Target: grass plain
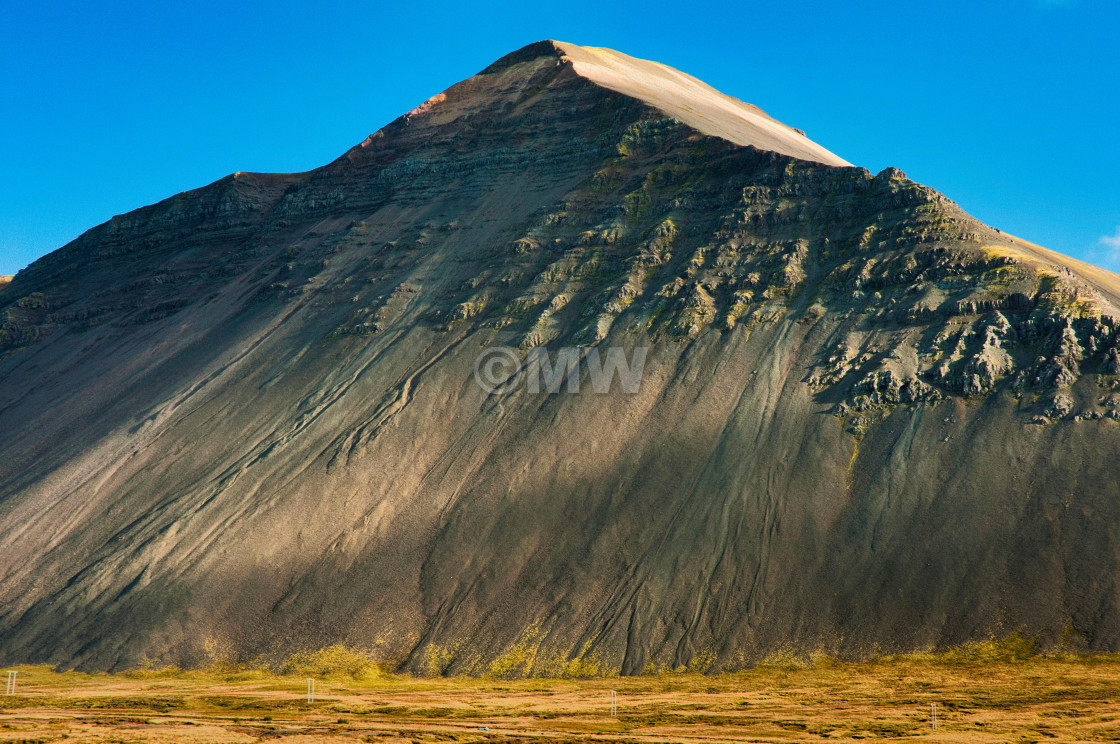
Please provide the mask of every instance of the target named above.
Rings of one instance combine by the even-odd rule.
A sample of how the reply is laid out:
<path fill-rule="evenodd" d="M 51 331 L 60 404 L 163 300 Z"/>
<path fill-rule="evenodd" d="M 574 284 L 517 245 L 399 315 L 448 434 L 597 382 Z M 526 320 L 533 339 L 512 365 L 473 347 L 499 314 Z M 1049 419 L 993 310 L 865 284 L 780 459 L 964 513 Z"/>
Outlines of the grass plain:
<path fill-rule="evenodd" d="M 148 670 L 113 675 L 55 671 L 47 667 L 17 667 L 17 693 L 0 698 L 0 744 L 66 742 L 241 744 L 274 740 L 290 744 L 361 742 L 688 742 L 931 741 L 944 742 L 1120 742 L 1120 656 L 1024 656 L 1005 645 L 981 645 L 947 654 L 892 656 L 865 663 L 842 663 L 823 656 L 810 662 L 776 661 L 742 672 L 714 675 L 683 673 L 591 679 L 536 679 L 418 678 L 386 674 L 370 666 L 318 676 L 315 702 L 307 702 L 305 668 L 287 668 L 289 675 L 222 665 L 196 671 Z M 618 691 L 618 714 L 610 715 L 610 690 Z M 932 728 L 931 705 L 937 703 L 937 729 Z"/>

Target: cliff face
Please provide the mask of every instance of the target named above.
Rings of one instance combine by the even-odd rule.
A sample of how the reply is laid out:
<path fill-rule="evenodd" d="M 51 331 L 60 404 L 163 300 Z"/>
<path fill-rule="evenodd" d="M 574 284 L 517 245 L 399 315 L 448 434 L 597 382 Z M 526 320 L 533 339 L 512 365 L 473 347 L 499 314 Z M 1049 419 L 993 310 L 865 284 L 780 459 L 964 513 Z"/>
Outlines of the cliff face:
<path fill-rule="evenodd" d="M 343 641 L 422 673 L 560 674 L 743 666 L 783 648 L 854 656 L 943 645 L 1020 630 L 1049 642 L 1119 649 L 1120 495 L 1112 471 L 1120 451 L 1120 278 L 992 230 L 893 168 L 872 177 L 761 113 L 672 70 L 611 52 L 545 42 L 522 49 L 411 111 L 322 169 L 298 175 L 238 174 L 100 225 L 0 286 L 0 647 L 6 659 L 101 668 L 202 660 L 210 649 L 250 658 Z M 493 347 L 649 350 L 639 393 L 594 393 L 583 370 L 581 392 L 487 394 L 474 381 L 478 353 Z"/>

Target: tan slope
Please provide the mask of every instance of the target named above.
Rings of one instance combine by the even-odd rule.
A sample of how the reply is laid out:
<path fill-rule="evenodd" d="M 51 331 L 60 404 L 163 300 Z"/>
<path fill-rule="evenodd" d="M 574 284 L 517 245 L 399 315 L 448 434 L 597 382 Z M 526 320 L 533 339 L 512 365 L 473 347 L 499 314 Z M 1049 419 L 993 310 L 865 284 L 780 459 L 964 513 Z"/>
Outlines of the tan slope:
<path fill-rule="evenodd" d="M 1002 234 L 1013 242 L 1020 255 L 1030 260 L 1040 261 L 1053 266 L 1059 270 L 1067 270 L 1087 283 L 1112 305 L 1112 315 L 1116 315 L 1120 307 L 1120 275 L 1103 268 L 1027 241 L 1007 233 Z"/>
<path fill-rule="evenodd" d="M 578 74 L 613 91 L 639 99 L 667 113 L 699 131 L 742 145 L 748 145 L 834 166 L 847 166 L 851 164 L 809 139 L 799 131 L 773 119 L 757 107 L 722 93 L 701 81 L 664 64 L 635 58 L 610 49 L 580 46 L 564 42 L 552 42 Z"/>

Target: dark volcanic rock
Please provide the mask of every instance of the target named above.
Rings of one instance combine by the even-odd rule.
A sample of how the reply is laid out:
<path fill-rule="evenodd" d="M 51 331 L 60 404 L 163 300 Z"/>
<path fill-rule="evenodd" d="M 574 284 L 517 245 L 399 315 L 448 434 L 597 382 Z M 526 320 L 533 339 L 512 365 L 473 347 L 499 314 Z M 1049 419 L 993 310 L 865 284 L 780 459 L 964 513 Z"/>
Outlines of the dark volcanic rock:
<path fill-rule="evenodd" d="M 246 658 L 344 642 L 421 673 L 551 674 L 745 666 L 782 647 L 852 656 L 933 647 L 1020 630 L 1047 643 L 1073 634 L 1089 648 L 1119 650 L 1120 497 L 1112 469 L 1120 454 L 1118 277 L 994 231 L 894 168 L 871 177 L 757 110 L 658 66 L 607 52 L 544 42 L 522 49 L 404 115 L 326 167 L 298 175 L 238 174 L 102 224 L 0 286 L 0 642 L 6 660 L 111 668 L 143 661 L 197 663 L 215 648 Z M 473 380 L 478 352 L 493 346 L 650 348 L 640 392 L 486 395 Z"/>

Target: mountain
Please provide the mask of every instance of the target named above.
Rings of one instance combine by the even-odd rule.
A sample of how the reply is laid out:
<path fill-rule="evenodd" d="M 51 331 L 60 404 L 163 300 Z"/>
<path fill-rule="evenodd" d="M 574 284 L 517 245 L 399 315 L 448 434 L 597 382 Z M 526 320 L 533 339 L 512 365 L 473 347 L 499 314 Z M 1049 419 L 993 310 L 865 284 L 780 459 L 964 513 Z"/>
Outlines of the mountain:
<path fill-rule="evenodd" d="M 240 173 L 108 221 L 33 264 L 0 289 L 0 652 L 5 660 L 112 670 L 147 662 L 193 664 L 214 657 L 271 659 L 336 643 L 367 649 L 404 670 L 426 674 L 576 674 L 743 667 L 777 652 L 828 652 L 848 658 L 947 645 L 1020 631 L 1048 646 L 1120 650 L 1120 488 L 1120 277 L 991 229 L 893 167 L 872 176 L 754 108 L 663 65 L 549 40 L 520 49 L 410 111 L 321 169 L 294 175 Z M 533 392 L 528 382 L 492 395 L 475 381 L 480 354 L 494 347 L 560 366 L 564 348 L 579 349 L 578 392 Z M 630 365 L 645 354 L 638 392 L 595 390 L 590 363 L 614 350 Z"/>

